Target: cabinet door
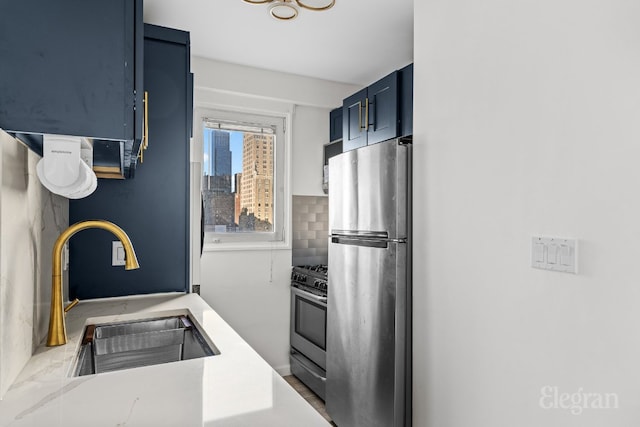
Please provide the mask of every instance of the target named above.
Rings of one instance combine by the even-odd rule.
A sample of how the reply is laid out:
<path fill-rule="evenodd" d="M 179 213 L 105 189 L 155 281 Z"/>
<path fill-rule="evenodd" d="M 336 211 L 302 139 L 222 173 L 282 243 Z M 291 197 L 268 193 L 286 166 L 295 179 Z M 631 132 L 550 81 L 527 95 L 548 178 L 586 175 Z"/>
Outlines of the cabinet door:
<path fill-rule="evenodd" d="M 124 271 L 123 267 L 112 267 L 110 254 L 113 235 L 100 230 L 86 230 L 70 239 L 70 268 L 69 283 L 70 295 L 81 299 L 161 292 L 185 292 L 189 287 L 190 243 L 189 139 L 192 120 L 189 33 L 145 24 L 145 54 L 144 67 L 145 89 L 149 94 L 149 147 L 144 153 L 144 162 L 138 165 L 135 179 L 123 181 L 102 180 L 93 194 L 84 199 L 70 200 L 69 207 L 70 223 L 98 217 L 116 223 L 129 234 L 141 266 L 138 270 Z"/>
<path fill-rule="evenodd" d="M 346 151 L 358 148 L 367 145 L 367 133 L 365 124 L 365 120 L 367 97 L 367 90 L 366 88 L 346 98 L 343 102 L 343 150 Z"/>
<path fill-rule="evenodd" d="M 75 135 L 117 140 L 139 140 L 141 133 L 141 121 L 136 121 L 134 104 L 141 107 L 141 93 L 135 93 L 136 77 L 136 23 L 142 24 L 142 0 L 88 0 L 84 1 L 62 0 L 55 1 L 22 0 L 18 1 L 2 1 L 0 20 L 0 56 L 2 60 L 2 72 L 0 78 L 0 126 L 8 131 Z M 137 34 L 141 43 L 142 31 Z"/>
<path fill-rule="evenodd" d="M 393 138 L 398 136 L 399 123 L 398 90 L 398 71 L 393 73 L 374 83 L 368 87 L 368 106 L 367 129 L 367 144 L 372 144 Z"/>
<path fill-rule="evenodd" d="M 334 109 L 330 113 L 330 126 L 329 141 L 332 142 L 337 140 L 342 139 L 343 129 L 343 114 L 342 107 Z"/>

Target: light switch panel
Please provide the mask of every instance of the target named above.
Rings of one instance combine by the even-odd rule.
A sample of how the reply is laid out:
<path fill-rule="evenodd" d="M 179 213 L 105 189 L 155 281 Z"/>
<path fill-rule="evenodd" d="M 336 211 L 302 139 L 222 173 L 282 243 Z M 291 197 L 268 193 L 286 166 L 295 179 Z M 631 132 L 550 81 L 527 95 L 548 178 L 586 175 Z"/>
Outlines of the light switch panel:
<path fill-rule="evenodd" d="M 120 241 L 112 241 L 112 266 L 125 266 L 125 254 L 124 249 Z"/>
<path fill-rule="evenodd" d="M 577 239 L 543 237 L 535 236 L 532 238 L 531 261 L 531 266 L 534 268 L 577 274 L 578 257 L 577 256 Z"/>
<path fill-rule="evenodd" d="M 69 250 L 68 246 L 69 242 L 67 241 L 64 246 L 63 249 L 63 269 L 65 272 L 68 268 L 69 264 Z"/>

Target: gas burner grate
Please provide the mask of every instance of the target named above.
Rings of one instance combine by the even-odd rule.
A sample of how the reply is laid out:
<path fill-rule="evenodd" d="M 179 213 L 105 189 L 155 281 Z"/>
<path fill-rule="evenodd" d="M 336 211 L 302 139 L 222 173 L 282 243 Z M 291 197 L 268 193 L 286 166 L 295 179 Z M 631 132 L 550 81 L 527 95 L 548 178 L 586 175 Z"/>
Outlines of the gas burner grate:
<path fill-rule="evenodd" d="M 327 265 L 321 264 L 317 264 L 319 265 L 303 265 L 294 267 L 294 271 L 303 272 L 307 273 L 309 272 L 318 273 L 316 274 L 322 276 L 326 277 L 328 272 L 328 268 Z"/>

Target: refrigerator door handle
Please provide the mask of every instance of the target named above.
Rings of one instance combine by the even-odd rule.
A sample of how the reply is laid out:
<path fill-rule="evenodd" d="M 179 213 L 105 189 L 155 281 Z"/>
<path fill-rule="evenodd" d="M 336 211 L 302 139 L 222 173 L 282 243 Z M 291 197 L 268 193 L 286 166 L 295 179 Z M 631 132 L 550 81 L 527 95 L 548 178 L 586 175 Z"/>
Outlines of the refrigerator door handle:
<path fill-rule="evenodd" d="M 384 231 L 376 231 L 354 230 L 340 230 L 336 229 L 331 231 L 331 235 L 339 236 L 352 237 L 372 239 L 386 239 L 389 237 L 388 232 Z"/>
<path fill-rule="evenodd" d="M 389 243 L 385 240 L 373 240 L 360 238 L 341 236 L 332 236 L 331 241 L 332 243 L 348 245 L 360 246 L 378 248 L 387 248 Z"/>
<path fill-rule="evenodd" d="M 357 246 L 377 248 L 381 248 L 382 249 L 387 248 L 389 243 L 406 243 L 406 239 L 370 239 L 361 237 L 339 236 L 332 236 L 331 241 L 332 243 Z"/>

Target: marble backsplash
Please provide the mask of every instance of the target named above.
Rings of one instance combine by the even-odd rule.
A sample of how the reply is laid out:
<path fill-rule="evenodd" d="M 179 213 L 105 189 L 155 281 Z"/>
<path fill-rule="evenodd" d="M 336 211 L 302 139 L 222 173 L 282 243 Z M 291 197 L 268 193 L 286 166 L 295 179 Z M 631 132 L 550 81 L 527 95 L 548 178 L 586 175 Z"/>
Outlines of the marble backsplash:
<path fill-rule="evenodd" d="M 5 132 L 0 131 L 0 399 L 4 395 L 32 354 L 35 347 L 41 343 L 47 334 L 51 284 L 51 251 L 56 238 L 68 225 L 68 199 L 52 194 L 41 185 L 36 174 L 36 165 L 40 158 Z"/>
<path fill-rule="evenodd" d="M 292 266 L 304 265 L 327 264 L 328 256 L 328 197 L 324 196 L 293 196 L 292 211 Z"/>

